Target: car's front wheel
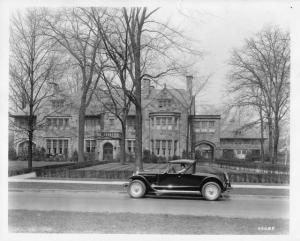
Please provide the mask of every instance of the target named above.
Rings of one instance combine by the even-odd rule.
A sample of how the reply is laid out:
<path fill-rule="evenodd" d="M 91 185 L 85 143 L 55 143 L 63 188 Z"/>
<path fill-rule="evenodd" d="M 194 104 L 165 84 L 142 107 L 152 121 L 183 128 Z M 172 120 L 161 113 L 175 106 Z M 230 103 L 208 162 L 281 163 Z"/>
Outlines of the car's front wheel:
<path fill-rule="evenodd" d="M 221 189 L 219 185 L 215 182 L 208 182 L 204 184 L 202 188 L 202 196 L 207 200 L 212 201 L 216 200 L 220 197 L 221 193 Z"/>
<path fill-rule="evenodd" d="M 146 192 L 146 187 L 144 183 L 142 181 L 138 180 L 135 180 L 131 181 L 128 187 L 128 194 L 133 198 L 140 198 L 144 196 Z"/>

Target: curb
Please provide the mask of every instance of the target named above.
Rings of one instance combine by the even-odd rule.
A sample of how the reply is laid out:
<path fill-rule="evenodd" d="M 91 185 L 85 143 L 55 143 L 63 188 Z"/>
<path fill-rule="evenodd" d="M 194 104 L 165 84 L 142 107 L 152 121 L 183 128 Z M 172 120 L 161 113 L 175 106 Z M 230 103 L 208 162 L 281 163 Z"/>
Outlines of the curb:
<path fill-rule="evenodd" d="M 32 173 L 28 173 L 14 176 L 8 178 L 9 180 L 14 179 L 21 179 L 23 180 L 29 178 L 35 178 L 37 177 L 36 172 L 30 172 Z"/>

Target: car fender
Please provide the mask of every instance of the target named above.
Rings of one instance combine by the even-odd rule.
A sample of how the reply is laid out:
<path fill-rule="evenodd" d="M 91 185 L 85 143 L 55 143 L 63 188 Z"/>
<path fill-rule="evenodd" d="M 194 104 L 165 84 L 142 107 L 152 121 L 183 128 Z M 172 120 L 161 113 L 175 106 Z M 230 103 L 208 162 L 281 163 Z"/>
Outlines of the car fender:
<path fill-rule="evenodd" d="M 135 175 L 129 178 L 129 182 L 133 181 L 134 180 L 139 180 L 144 182 L 146 186 L 148 192 L 149 189 L 152 189 L 151 186 L 150 182 L 143 176 L 141 175 Z"/>
<path fill-rule="evenodd" d="M 225 190 L 224 189 L 223 181 L 219 178 L 219 176 L 212 174 L 206 174 L 208 173 L 205 174 L 206 176 L 202 181 L 200 185 L 200 191 L 201 191 L 204 184 L 210 181 L 212 181 L 217 182 L 220 186 L 221 190 Z"/>

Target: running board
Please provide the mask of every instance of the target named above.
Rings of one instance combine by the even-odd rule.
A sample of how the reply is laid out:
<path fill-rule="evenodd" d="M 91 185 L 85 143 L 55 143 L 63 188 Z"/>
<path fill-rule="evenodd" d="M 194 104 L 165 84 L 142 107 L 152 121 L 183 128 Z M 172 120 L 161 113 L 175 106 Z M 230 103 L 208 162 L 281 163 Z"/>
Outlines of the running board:
<path fill-rule="evenodd" d="M 199 194 L 200 196 L 201 192 L 199 191 L 194 191 L 178 190 L 159 190 L 155 189 L 155 192 L 158 194 L 170 193 L 174 194 L 172 193 L 176 194 L 174 193 L 181 194 Z"/>

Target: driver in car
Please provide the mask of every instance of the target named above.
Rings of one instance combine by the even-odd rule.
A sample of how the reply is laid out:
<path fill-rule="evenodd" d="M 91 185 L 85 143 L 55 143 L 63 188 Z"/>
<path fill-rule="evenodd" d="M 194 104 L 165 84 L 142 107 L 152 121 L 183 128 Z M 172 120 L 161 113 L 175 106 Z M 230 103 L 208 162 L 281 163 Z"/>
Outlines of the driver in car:
<path fill-rule="evenodd" d="M 184 163 L 182 163 L 181 166 L 182 169 L 177 172 L 179 173 L 184 173 L 186 171 L 186 167 Z"/>

